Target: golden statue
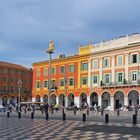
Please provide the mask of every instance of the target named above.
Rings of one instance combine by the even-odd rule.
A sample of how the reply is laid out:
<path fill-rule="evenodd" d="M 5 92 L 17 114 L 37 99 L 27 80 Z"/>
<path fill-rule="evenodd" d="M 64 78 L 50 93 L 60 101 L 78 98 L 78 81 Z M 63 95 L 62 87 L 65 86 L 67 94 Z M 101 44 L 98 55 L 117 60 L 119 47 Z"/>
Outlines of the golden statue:
<path fill-rule="evenodd" d="M 52 40 L 50 40 L 49 47 L 47 50 L 48 53 L 53 53 L 54 51 L 54 44 Z"/>

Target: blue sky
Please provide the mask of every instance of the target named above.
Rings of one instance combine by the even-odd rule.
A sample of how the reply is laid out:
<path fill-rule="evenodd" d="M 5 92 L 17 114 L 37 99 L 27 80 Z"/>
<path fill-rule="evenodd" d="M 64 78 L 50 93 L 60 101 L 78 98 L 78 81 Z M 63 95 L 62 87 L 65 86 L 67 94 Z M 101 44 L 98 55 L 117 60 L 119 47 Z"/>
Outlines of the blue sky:
<path fill-rule="evenodd" d="M 53 55 L 54 59 L 59 56 L 59 54 L 65 53 L 66 56 L 78 53 L 78 47 L 81 45 L 85 45 L 91 43 L 97 43 L 103 40 L 108 40 L 112 38 L 117 37 L 128 34 L 136 33 L 140 33 L 140 0 L 68 0 L 5 0 L 1 0 L 0 3 L 0 61 L 6 61 L 23 65 L 27 67 L 31 67 L 32 63 L 35 62 L 47 60 L 49 58 L 45 51 L 48 48 L 49 40 L 53 40 L 55 44 L 55 52 Z"/>

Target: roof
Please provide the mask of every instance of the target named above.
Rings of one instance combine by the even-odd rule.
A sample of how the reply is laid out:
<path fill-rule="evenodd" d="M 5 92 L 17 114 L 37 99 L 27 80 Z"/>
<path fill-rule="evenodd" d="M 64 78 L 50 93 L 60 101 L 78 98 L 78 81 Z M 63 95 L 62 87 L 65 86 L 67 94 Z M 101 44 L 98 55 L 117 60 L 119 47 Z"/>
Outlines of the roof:
<path fill-rule="evenodd" d="M 0 62 L 0 66 L 12 68 L 23 70 L 29 70 L 29 69 L 25 67 L 20 65 L 7 62 L 1 61 Z"/>

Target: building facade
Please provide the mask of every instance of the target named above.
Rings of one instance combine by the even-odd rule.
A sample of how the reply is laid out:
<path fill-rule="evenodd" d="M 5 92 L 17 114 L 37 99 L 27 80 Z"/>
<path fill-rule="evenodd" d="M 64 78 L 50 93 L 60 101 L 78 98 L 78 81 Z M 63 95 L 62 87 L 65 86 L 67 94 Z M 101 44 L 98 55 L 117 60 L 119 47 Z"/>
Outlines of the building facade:
<path fill-rule="evenodd" d="M 18 103 L 19 95 L 19 87 L 20 85 L 20 93 L 21 101 L 31 101 L 32 97 L 31 90 L 32 92 L 32 70 L 30 69 L 28 69 L 20 65 L 13 64 L 5 62 L 0 61 L 0 95 L 0 105 L 6 106 L 5 105 L 9 104 L 16 105 L 14 104 Z M 19 79 L 21 82 L 19 86 L 18 83 Z"/>
<path fill-rule="evenodd" d="M 132 34 L 134 35 L 120 37 L 116 39 L 112 39 L 111 41 L 102 42 L 98 44 L 90 44 L 79 48 L 79 53 L 80 54 L 68 57 L 63 57 L 56 59 L 52 60 L 51 86 L 53 90 L 52 90 L 51 94 L 52 102 L 57 104 L 63 103 L 66 107 L 70 105 L 77 104 L 78 107 L 87 102 L 90 106 L 95 104 L 104 108 L 108 107 L 108 108 L 112 110 L 117 109 L 124 105 L 128 106 L 129 105 L 131 106 L 140 105 L 140 71 L 139 73 L 140 65 L 140 34 Z M 48 61 L 33 63 L 33 101 L 47 101 L 48 96 Z"/>

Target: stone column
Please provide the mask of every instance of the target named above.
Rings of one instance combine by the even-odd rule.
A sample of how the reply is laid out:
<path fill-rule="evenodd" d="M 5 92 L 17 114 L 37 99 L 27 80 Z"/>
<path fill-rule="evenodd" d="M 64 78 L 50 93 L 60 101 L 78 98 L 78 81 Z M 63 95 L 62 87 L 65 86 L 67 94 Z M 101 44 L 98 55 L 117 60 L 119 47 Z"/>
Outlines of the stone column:
<path fill-rule="evenodd" d="M 68 107 L 68 96 L 65 96 L 65 107 Z"/>
<path fill-rule="evenodd" d="M 78 96 L 74 96 L 74 104 L 76 104 L 79 109 L 80 106 L 80 97 Z"/>
<path fill-rule="evenodd" d="M 40 101 L 43 102 L 43 97 L 42 98 L 41 96 Z"/>
<path fill-rule="evenodd" d="M 56 100 L 56 104 L 59 104 L 59 97 L 57 95 Z"/>
<path fill-rule="evenodd" d="M 99 105 L 102 109 L 102 100 L 101 95 L 98 95 L 98 107 Z"/>
<path fill-rule="evenodd" d="M 87 102 L 90 107 L 90 96 L 87 96 Z"/>
<path fill-rule="evenodd" d="M 32 102 L 35 102 L 35 98 L 32 98 Z"/>
<path fill-rule="evenodd" d="M 114 96 L 110 96 L 110 103 L 111 109 L 109 110 L 114 111 Z"/>
<path fill-rule="evenodd" d="M 125 95 L 124 98 L 124 105 L 127 106 L 128 106 L 128 95 Z"/>

